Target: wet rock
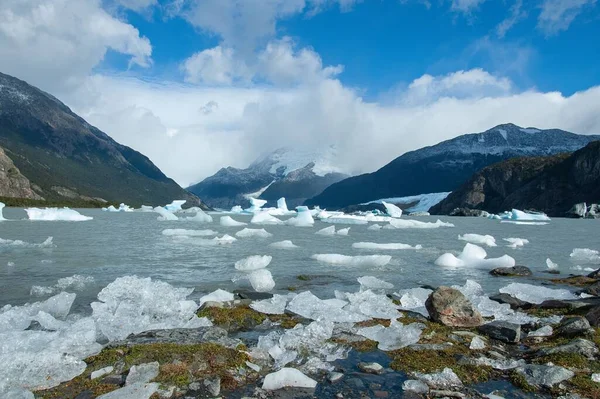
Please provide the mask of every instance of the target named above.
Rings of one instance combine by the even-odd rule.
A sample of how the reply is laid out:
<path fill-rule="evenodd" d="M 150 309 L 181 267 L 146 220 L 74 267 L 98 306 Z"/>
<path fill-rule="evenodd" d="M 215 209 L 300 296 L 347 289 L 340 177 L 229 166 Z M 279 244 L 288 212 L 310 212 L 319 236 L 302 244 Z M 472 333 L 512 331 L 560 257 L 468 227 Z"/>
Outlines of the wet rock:
<path fill-rule="evenodd" d="M 220 377 L 217 376 L 217 377 L 205 379 L 203 383 L 208 392 L 214 397 L 218 396 L 220 392 L 221 388 L 221 381 Z"/>
<path fill-rule="evenodd" d="M 555 385 L 564 381 L 568 380 L 574 376 L 574 372 L 562 367 L 556 366 L 528 364 L 515 370 L 524 377 L 528 384 L 539 387 L 543 387 L 550 388 Z"/>
<path fill-rule="evenodd" d="M 590 359 L 593 359 L 595 355 L 599 353 L 597 346 L 592 342 L 586 339 L 578 338 L 566 344 L 550 348 L 543 348 L 539 350 L 535 355 L 539 357 L 558 353 L 577 354 L 584 356 Z"/>
<path fill-rule="evenodd" d="M 384 372 L 384 368 L 379 364 L 374 362 L 372 363 L 367 363 L 361 362 L 359 363 L 358 364 L 358 368 L 362 371 L 366 373 L 372 374 L 376 374 L 378 375 L 383 373 Z"/>
<path fill-rule="evenodd" d="M 237 295 L 240 299 L 257 300 L 269 299 L 273 297 L 273 294 L 265 292 L 259 292 L 237 289 L 239 290 L 234 290 L 233 293 Z"/>
<path fill-rule="evenodd" d="M 505 304 L 509 304 L 512 310 L 519 309 L 528 309 L 533 306 L 530 302 L 523 301 L 509 294 L 503 293 L 499 293 L 488 298 L 499 303 Z"/>
<path fill-rule="evenodd" d="M 560 336 L 569 337 L 573 337 L 583 335 L 588 333 L 591 328 L 590 324 L 587 319 L 581 316 L 573 316 L 564 318 L 559 325 L 555 330 L 555 335 Z"/>
<path fill-rule="evenodd" d="M 432 293 L 427 300 L 425 305 L 430 316 L 433 320 L 448 326 L 459 327 L 475 327 L 481 325 L 483 321 L 481 314 L 476 310 L 472 304 L 459 290 L 445 286 L 441 286 Z"/>
<path fill-rule="evenodd" d="M 504 267 L 496 268 L 490 271 L 490 274 L 494 276 L 517 277 L 531 276 L 532 272 L 528 267 L 522 266 L 517 265 L 512 267 Z"/>
<path fill-rule="evenodd" d="M 600 282 L 597 282 L 585 288 L 583 291 L 584 292 L 587 294 L 595 296 L 600 296 Z"/>
<path fill-rule="evenodd" d="M 585 316 L 586 320 L 587 319 L 591 326 L 595 327 L 599 327 L 600 325 L 600 306 L 599 306 L 592 308 Z"/>
<path fill-rule="evenodd" d="M 125 378 L 123 375 L 119 374 L 114 374 L 106 376 L 102 379 L 102 383 L 104 384 L 111 385 L 123 386 L 125 383 Z"/>
<path fill-rule="evenodd" d="M 488 217 L 489 213 L 486 211 L 476 209 L 462 208 L 456 208 L 450 212 L 448 216 L 454 216 L 475 217 Z"/>
<path fill-rule="evenodd" d="M 427 384 L 431 389 L 442 389 L 442 390 L 454 388 L 461 387 L 463 386 L 462 382 L 452 369 L 446 367 L 442 372 L 427 374 L 415 373 L 415 377 L 420 380 Z"/>
<path fill-rule="evenodd" d="M 344 374 L 339 372 L 330 372 L 328 376 L 328 380 L 332 383 L 334 383 L 340 380 L 344 377 Z"/>
<path fill-rule="evenodd" d="M 429 388 L 427 384 L 422 381 L 418 380 L 405 380 L 402 386 L 403 391 L 408 392 L 412 392 L 420 394 L 428 394 L 429 390 Z"/>
<path fill-rule="evenodd" d="M 511 323 L 503 321 L 495 321 L 483 325 L 479 327 L 479 331 L 492 338 L 503 342 L 510 343 L 516 343 L 520 341 L 521 337 L 521 326 L 518 324 Z"/>

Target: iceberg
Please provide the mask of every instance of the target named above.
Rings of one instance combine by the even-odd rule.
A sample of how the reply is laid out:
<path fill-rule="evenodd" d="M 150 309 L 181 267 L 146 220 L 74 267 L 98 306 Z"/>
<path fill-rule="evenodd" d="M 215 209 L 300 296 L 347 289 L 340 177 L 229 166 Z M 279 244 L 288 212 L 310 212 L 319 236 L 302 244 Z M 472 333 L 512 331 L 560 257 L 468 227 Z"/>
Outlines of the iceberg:
<path fill-rule="evenodd" d="M 311 258 L 323 263 L 334 265 L 353 266 L 376 267 L 386 266 L 391 260 L 392 257 L 388 255 L 375 255 L 353 256 L 349 256 L 338 254 L 314 254 Z"/>
<path fill-rule="evenodd" d="M 336 232 L 337 235 L 344 236 L 348 236 L 350 229 L 350 227 L 342 229 L 341 229 Z"/>
<path fill-rule="evenodd" d="M 284 212 L 285 213 L 289 212 L 289 210 L 287 206 L 286 199 L 283 197 L 277 201 L 277 208 Z"/>
<path fill-rule="evenodd" d="M 262 200 L 255 198 L 249 197 L 248 200 L 249 200 L 251 204 L 250 208 L 246 209 L 245 211 L 250 213 L 254 213 L 260 211 L 263 206 L 266 205 L 267 201 L 266 200 Z"/>
<path fill-rule="evenodd" d="M 243 212 L 243 210 L 241 206 L 240 205 L 236 205 L 231 208 L 230 213 L 239 214 Z"/>
<path fill-rule="evenodd" d="M 211 240 L 211 241 L 215 242 L 215 245 L 227 245 L 237 241 L 237 239 L 229 235 L 225 234 L 221 237 L 216 237 Z"/>
<path fill-rule="evenodd" d="M 558 264 L 554 263 L 550 258 L 547 258 L 546 261 L 547 268 L 550 270 L 557 270 L 558 268 Z"/>
<path fill-rule="evenodd" d="M 382 226 L 378 224 L 374 224 L 370 226 L 366 229 L 368 230 L 375 231 L 382 229 Z"/>
<path fill-rule="evenodd" d="M 595 264 L 600 263 L 600 251 L 594 250 L 587 248 L 575 248 L 570 255 L 573 260 L 584 263 Z"/>
<path fill-rule="evenodd" d="M 220 218 L 220 225 L 226 227 L 236 227 L 243 226 L 247 225 L 247 223 L 241 222 L 235 220 L 229 216 L 223 216 L 221 217 Z"/>
<path fill-rule="evenodd" d="M 438 219 L 435 223 L 429 222 L 423 222 L 415 220 L 409 219 L 393 219 L 389 221 L 388 228 L 397 229 L 419 228 L 422 229 L 429 229 L 445 227 L 455 227 L 452 223 L 443 222 Z"/>
<path fill-rule="evenodd" d="M 269 244 L 269 247 L 280 249 L 291 249 L 298 248 L 298 246 L 294 244 L 291 240 L 283 240 L 285 241 L 281 241 Z"/>
<path fill-rule="evenodd" d="M 507 246 L 511 248 L 515 249 L 519 247 L 523 247 L 525 244 L 529 244 L 529 240 L 520 238 L 514 238 L 510 237 L 512 238 L 504 238 L 503 240 L 509 243 Z"/>
<path fill-rule="evenodd" d="M 500 219 L 504 220 L 523 221 L 549 221 L 551 220 L 546 214 L 542 213 L 530 213 L 526 212 L 516 209 L 512 209 L 511 211 L 507 211 L 499 215 L 498 215 Z"/>
<path fill-rule="evenodd" d="M 446 253 L 440 256 L 435 262 L 435 265 L 447 267 L 462 267 L 485 268 L 510 267 L 515 266 L 515 259 L 507 255 L 497 258 L 492 258 L 486 259 L 487 255 L 486 251 L 482 248 L 476 245 L 467 242 L 462 252 L 458 257 L 450 253 Z"/>
<path fill-rule="evenodd" d="M 177 212 L 182 210 L 182 206 L 186 203 L 186 200 L 175 200 L 169 204 L 164 206 L 164 209 L 172 213 Z"/>
<path fill-rule="evenodd" d="M 208 294 L 201 297 L 199 301 L 200 308 L 204 303 L 209 302 L 229 302 L 234 300 L 234 294 L 227 291 L 220 289 L 218 289 Z"/>
<path fill-rule="evenodd" d="M 362 242 L 352 243 L 352 247 L 356 249 L 377 250 L 397 250 L 422 249 L 421 245 L 412 246 L 407 244 L 397 243 L 384 243 Z"/>
<path fill-rule="evenodd" d="M 458 239 L 461 240 L 480 245 L 486 245 L 490 247 L 496 247 L 497 245 L 494 237 L 490 235 L 470 234 L 466 234 L 462 235 L 458 235 Z"/>
<path fill-rule="evenodd" d="M 265 269 L 259 269 L 251 272 L 249 276 L 249 280 L 251 285 L 255 291 L 260 292 L 266 292 L 270 291 L 275 287 L 275 283 L 272 277 L 271 272 Z"/>
<path fill-rule="evenodd" d="M 256 211 L 250 222 L 251 224 L 266 225 L 281 225 L 285 222 L 273 216 L 268 212 L 270 211 Z"/>
<path fill-rule="evenodd" d="M 240 238 L 248 238 L 253 237 L 264 238 L 268 238 L 272 236 L 272 234 L 263 229 L 255 229 L 245 228 L 242 230 L 237 232 L 235 235 Z"/>
<path fill-rule="evenodd" d="M 112 205 L 106 208 L 102 208 L 102 211 L 115 212 L 132 212 L 135 210 L 122 202 L 119 206 L 119 208 L 116 208 Z"/>
<path fill-rule="evenodd" d="M 378 348 L 383 351 L 393 351 L 414 344 L 418 343 L 419 340 L 425 325 L 420 323 L 413 323 L 408 325 L 404 325 L 396 320 L 392 319 L 389 327 L 385 327 L 381 325 L 377 325 L 369 327 L 360 328 L 357 332 L 357 334 L 374 341 L 378 342 Z"/>
<path fill-rule="evenodd" d="M 26 208 L 25 210 L 28 216 L 29 220 L 50 221 L 86 221 L 94 219 L 91 217 L 85 216 L 74 210 L 66 207 L 62 208 L 46 208 L 42 209 L 38 208 Z"/>
<path fill-rule="evenodd" d="M 384 201 L 382 201 L 382 203 L 386 209 L 386 213 L 391 217 L 396 218 L 400 218 L 402 215 L 402 209 L 395 205 Z"/>
<path fill-rule="evenodd" d="M 301 227 L 312 227 L 314 224 L 314 220 L 310 211 L 306 206 L 299 206 L 295 209 L 297 209 L 297 216 L 289 219 L 285 222 L 287 225 Z"/>
<path fill-rule="evenodd" d="M 218 234 L 218 232 L 211 230 L 200 230 L 178 229 L 166 229 L 162 231 L 162 235 L 167 236 L 180 236 L 195 237 L 199 237 L 212 236 Z"/>
<path fill-rule="evenodd" d="M 315 234 L 327 236 L 335 235 L 335 226 L 330 226 L 325 228 L 324 228 L 316 232 Z"/>
<path fill-rule="evenodd" d="M 315 388 L 317 384 L 316 381 L 308 377 L 298 370 L 293 368 L 283 368 L 276 372 L 268 374 L 265 378 L 263 384 L 262 389 L 267 390 L 277 390 L 286 387 L 311 388 Z"/>
<path fill-rule="evenodd" d="M 207 214 L 199 208 L 198 208 L 196 213 L 195 216 L 191 217 L 187 217 L 186 220 L 201 223 L 212 223 L 213 221 L 213 217 Z"/>
<path fill-rule="evenodd" d="M 523 301 L 535 304 L 539 304 L 547 300 L 555 299 L 556 300 L 569 300 L 579 298 L 573 293 L 566 289 L 553 289 L 545 287 L 522 283 L 512 283 L 507 286 L 500 289 L 499 292 L 511 295 Z"/>
<path fill-rule="evenodd" d="M 272 260 L 272 257 L 267 255 L 262 256 L 258 255 L 253 255 L 255 256 L 250 256 L 235 263 L 235 269 L 241 271 L 252 271 L 265 268 L 269 265 Z"/>
<path fill-rule="evenodd" d="M 326 223 L 333 224 L 343 224 L 360 225 L 364 225 L 368 224 L 368 220 L 363 216 L 359 216 L 347 215 L 343 214 L 338 216 L 332 216 L 325 218 L 321 218 L 321 221 Z"/>
<path fill-rule="evenodd" d="M 5 209 L 5 204 L 2 202 L 0 202 L 0 221 L 4 221 L 6 220 L 3 215 L 4 207 Z"/>
<path fill-rule="evenodd" d="M 178 217 L 171 212 L 162 207 L 155 207 L 153 211 L 157 213 L 160 215 L 157 219 L 157 220 L 162 221 L 175 221 L 179 219 Z"/>

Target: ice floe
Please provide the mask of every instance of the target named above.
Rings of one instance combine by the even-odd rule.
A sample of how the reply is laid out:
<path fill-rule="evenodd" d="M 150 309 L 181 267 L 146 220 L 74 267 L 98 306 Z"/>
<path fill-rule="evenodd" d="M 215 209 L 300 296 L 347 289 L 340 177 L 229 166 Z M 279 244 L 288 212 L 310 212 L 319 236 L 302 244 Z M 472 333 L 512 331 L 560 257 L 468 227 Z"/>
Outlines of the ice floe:
<path fill-rule="evenodd" d="M 264 205 L 266 205 L 267 202 L 268 201 L 250 197 L 246 199 L 250 200 L 251 206 L 247 209 L 245 210 L 246 212 L 251 213 L 259 212 Z"/>
<path fill-rule="evenodd" d="M 558 264 L 554 263 L 550 258 L 547 258 L 546 261 L 546 263 L 548 270 L 558 270 L 559 267 Z"/>
<path fill-rule="evenodd" d="M 264 225 L 281 225 L 285 223 L 281 220 L 273 216 L 267 211 L 261 211 L 255 213 L 250 222 L 251 224 Z"/>
<path fill-rule="evenodd" d="M 257 229 L 245 228 L 242 230 L 238 231 L 235 235 L 240 238 L 249 238 L 253 237 L 262 238 L 268 238 L 272 236 L 272 234 L 267 232 L 265 229 Z"/>
<path fill-rule="evenodd" d="M 392 257 L 388 255 L 374 255 L 352 256 L 337 254 L 316 254 L 311 257 L 320 262 L 333 265 L 352 266 L 379 267 L 387 265 L 391 260 Z"/>
<path fill-rule="evenodd" d="M 241 222 L 235 220 L 229 216 L 223 216 L 221 217 L 220 218 L 220 225 L 226 227 L 236 227 L 243 226 L 247 225 L 247 223 Z"/>
<path fill-rule="evenodd" d="M 412 246 L 408 244 L 398 243 L 385 243 L 363 242 L 352 243 L 352 247 L 356 249 L 377 250 L 397 250 L 422 249 L 421 245 Z"/>
<path fill-rule="evenodd" d="M 272 290 L 275 286 L 275 282 L 270 271 L 265 269 L 259 269 L 251 272 L 248 277 L 251 285 L 254 290 L 258 292 L 267 292 Z"/>
<path fill-rule="evenodd" d="M 253 255 L 239 261 L 235 262 L 235 269 L 241 271 L 251 271 L 260 269 L 265 268 L 271 263 L 273 257 L 266 255 L 263 256 L 259 255 Z"/>
<path fill-rule="evenodd" d="M 388 198 L 377 200 L 369 203 L 381 203 L 384 201 L 396 204 L 409 205 L 411 206 L 405 209 L 406 212 L 427 212 L 433 206 L 437 204 L 447 197 L 451 192 L 441 192 L 439 193 L 433 193 L 421 194 L 412 196 Z"/>
<path fill-rule="evenodd" d="M 94 217 L 85 216 L 81 214 L 75 210 L 65 207 L 63 208 L 26 208 L 25 210 L 28 216 L 29 220 L 44 221 L 85 221 L 92 220 Z"/>
<path fill-rule="evenodd" d="M 583 263 L 596 264 L 600 263 L 600 251 L 594 250 L 587 248 L 575 248 L 569 256 L 575 261 Z"/>
<path fill-rule="evenodd" d="M 282 211 L 286 213 L 290 211 L 289 210 L 287 206 L 286 199 L 283 197 L 277 201 L 277 208 Z"/>
<path fill-rule="evenodd" d="M 546 214 L 542 213 L 536 213 L 526 212 L 516 209 L 512 209 L 511 211 L 507 211 L 503 213 L 496 216 L 500 219 L 504 220 L 521 221 L 549 221 L 551 220 Z"/>
<path fill-rule="evenodd" d="M 539 304 L 546 300 L 564 300 L 577 299 L 578 297 L 570 291 L 566 289 L 555 289 L 523 283 L 512 283 L 507 286 L 500 289 L 499 292 L 511 295 L 523 301 L 535 304 Z"/>
<path fill-rule="evenodd" d="M 294 249 L 299 247 L 290 240 L 285 240 L 283 241 L 276 242 L 269 244 L 269 248 L 270 247 L 278 249 Z"/>
<path fill-rule="evenodd" d="M 291 312 L 308 319 L 315 320 L 326 320 L 330 322 L 345 323 L 354 323 L 369 320 L 370 317 L 341 309 L 349 303 L 345 301 L 336 299 L 323 300 L 317 297 L 309 291 L 305 291 L 295 296 L 288 304 L 286 309 Z"/>
<path fill-rule="evenodd" d="M 490 235 L 470 234 L 465 234 L 463 235 L 458 235 L 458 240 L 466 241 L 475 244 L 482 245 L 486 245 L 490 247 L 497 247 L 496 241 L 494 237 Z"/>
<path fill-rule="evenodd" d="M 515 259 L 507 255 L 497 258 L 492 258 L 486 259 L 487 255 L 486 251 L 482 248 L 476 245 L 469 243 L 467 243 L 461 253 L 458 257 L 451 253 L 446 253 L 440 256 L 435 262 L 436 265 L 446 267 L 463 267 L 486 268 L 511 267 L 516 264 Z"/>
<path fill-rule="evenodd" d="M 312 227 L 314 224 L 314 220 L 310 211 L 306 206 L 300 206 L 296 208 L 297 210 L 297 216 L 289 219 L 285 222 L 287 225 L 299 227 Z"/>
<path fill-rule="evenodd" d="M 375 231 L 381 230 L 382 228 L 382 226 L 378 224 L 374 224 L 370 226 L 366 229 L 368 230 Z"/>
<path fill-rule="evenodd" d="M 321 222 L 332 224 L 343 224 L 362 225 L 369 224 L 367 218 L 363 216 L 356 216 L 352 215 L 340 214 L 342 215 L 330 216 L 326 218 L 321 218 Z"/>
<path fill-rule="evenodd" d="M 350 227 L 342 229 L 341 229 L 337 231 L 336 230 L 335 226 L 330 226 L 319 230 L 314 234 L 328 236 L 338 235 L 343 236 L 347 236 L 349 233 Z"/>
<path fill-rule="evenodd" d="M 178 236 L 197 237 L 201 237 L 212 236 L 218 234 L 218 232 L 211 230 L 201 230 L 179 229 L 166 229 L 162 231 L 162 235 L 169 236 Z"/>
<path fill-rule="evenodd" d="M 195 216 L 185 218 L 185 220 L 194 222 L 203 223 L 212 223 L 213 221 L 213 217 L 207 214 L 199 208 L 198 208 L 196 212 Z"/>
<path fill-rule="evenodd" d="M 529 240 L 520 238 L 516 238 L 510 237 L 512 238 L 503 238 L 503 240 L 509 243 L 507 246 L 514 249 L 521 247 L 522 247 L 527 244 L 529 244 Z"/>
<path fill-rule="evenodd" d="M 388 224 L 383 228 L 400 229 L 407 229 L 411 228 L 418 229 L 429 229 L 445 227 L 455 227 L 452 223 L 443 222 L 439 219 L 435 222 L 423 222 L 415 220 L 409 219 L 391 219 Z"/>
<path fill-rule="evenodd" d="M 382 203 L 386 209 L 386 213 L 391 217 L 396 218 L 400 218 L 402 215 L 402 209 L 395 205 L 384 201 L 382 201 Z"/>
<path fill-rule="evenodd" d="M 35 296 L 42 296 L 54 294 L 61 291 L 81 291 L 85 289 L 88 285 L 93 284 L 95 280 L 92 276 L 84 276 L 75 274 L 75 275 L 59 279 L 56 285 L 52 286 L 32 286 L 30 291 L 30 295 Z"/>
<path fill-rule="evenodd" d="M 348 236 L 350 229 L 350 227 L 342 229 L 339 229 L 336 233 L 337 235 L 344 236 Z"/>
<path fill-rule="evenodd" d="M 157 220 L 162 221 L 175 221 L 179 219 L 176 215 L 162 207 L 155 207 L 153 211 L 161 215 L 157 217 Z"/>
<path fill-rule="evenodd" d="M 50 248 L 54 248 L 55 246 L 53 243 L 53 237 L 48 237 L 44 242 L 40 243 L 30 243 L 20 240 L 16 240 L 4 239 L 0 238 L 0 252 L 12 249 L 29 248 L 43 249 Z"/>

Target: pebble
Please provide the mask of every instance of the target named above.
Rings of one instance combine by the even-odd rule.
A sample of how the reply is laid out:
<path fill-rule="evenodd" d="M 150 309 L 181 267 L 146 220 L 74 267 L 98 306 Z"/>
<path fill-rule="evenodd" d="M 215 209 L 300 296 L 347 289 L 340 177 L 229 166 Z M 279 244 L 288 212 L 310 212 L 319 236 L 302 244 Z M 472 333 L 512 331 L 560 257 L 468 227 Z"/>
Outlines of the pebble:
<path fill-rule="evenodd" d="M 375 374 L 382 374 L 384 371 L 384 369 L 380 364 L 376 363 L 367 363 L 361 362 L 358 364 L 358 368 L 362 371 L 366 373 Z"/>

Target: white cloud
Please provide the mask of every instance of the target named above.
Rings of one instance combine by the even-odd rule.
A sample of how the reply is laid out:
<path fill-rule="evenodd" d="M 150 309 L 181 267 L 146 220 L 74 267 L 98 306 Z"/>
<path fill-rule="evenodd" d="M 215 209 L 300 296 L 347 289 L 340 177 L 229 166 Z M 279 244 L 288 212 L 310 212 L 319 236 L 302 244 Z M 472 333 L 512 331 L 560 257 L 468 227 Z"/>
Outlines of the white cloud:
<path fill-rule="evenodd" d="M 214 48 L 204 50 L 193 55 L 183 62 L 182 66 L 185 76 L 185 81 L 192 83 L 223 84 L 231 84 L 235 81 L 249 78 L 249 72 L 244 62 L 236 58 L 232 48 L 223 48 L 221 45 Z"/>
<path fill-rule="evenodd" d="M 500 23 L 496 28 L 496 30 L 498 37 L 503 38 L 510 29 L 516 24 L 527 17 L 527 12 L 522 9 L 523 5 L 522 0 L 515 0 L 509 11 L 509 16 Z"/>
<path fill-rule="evenodd" d="M 473 11 L 477 9 L 485 0 L 451 0 L 451 9 L 454 11 L 463 12 L 461 13 L 469 14 Z"/>
<path fill-rule="evenodd" d="M 546 36 L 550 36 L 558 34 L 561 31 L 566 31 L 576 18 L 583 10 L 586 7 L 595 5 L 596 0 L 544 0 L 542 6 L 541 5 L 542 10 L 538 18 L 538 28 L 544 32 Z"/>
<path fill-rule="evenodd" d="M 93 68 L 100 63 L 109 49 L 130 56 L 131 63 L 145 67 L 150 65 L 152 48 L 148 39 L 140 36 L 138 30 L 131 25 L 115 18 L 102 9 L 100 0 L 2 0 L 0 11 L 0 68 L 3 72 L 16 75 L 46 89 L 57 89 L 86 77 Z"/>
<path fill-rule="evenodd" d="M 148 9 L 157 5 L 158 5 L 158 0 L 112 0 L 114 4 L 124 8 L 130 9 L 134 11 L 140 12 Z"/>

